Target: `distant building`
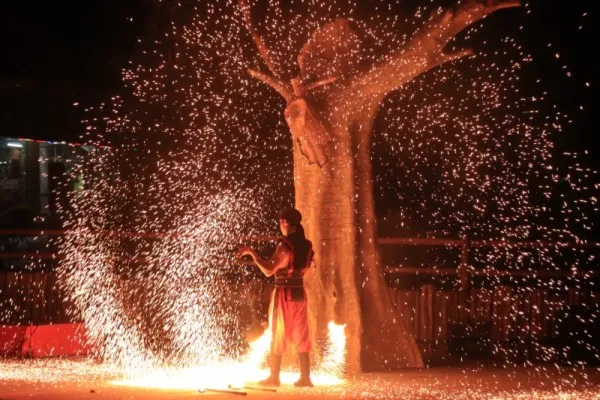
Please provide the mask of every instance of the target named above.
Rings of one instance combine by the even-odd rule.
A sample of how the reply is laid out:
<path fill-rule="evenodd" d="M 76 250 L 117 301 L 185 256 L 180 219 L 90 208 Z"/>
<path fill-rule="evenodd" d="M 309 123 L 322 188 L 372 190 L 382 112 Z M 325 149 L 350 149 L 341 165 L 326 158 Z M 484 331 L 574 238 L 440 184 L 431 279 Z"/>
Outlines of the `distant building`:
<path fill-rule="evenodd" d="M 85 158 L 94 148 L 80 144 L 0 137 L 0 216 L 4 226 L 18 228 L 27 228 L 36 216 L 48 217 L 53 220 L 56 215 L 57 206 L 61 200 L 61 192 L 68 190 L 74 190 L 77 183 L 75 179 L 68 183 L 66 172 L 70 171 L 76 160 Z M 59 191 L 60 186 L 65 189 Z"/>

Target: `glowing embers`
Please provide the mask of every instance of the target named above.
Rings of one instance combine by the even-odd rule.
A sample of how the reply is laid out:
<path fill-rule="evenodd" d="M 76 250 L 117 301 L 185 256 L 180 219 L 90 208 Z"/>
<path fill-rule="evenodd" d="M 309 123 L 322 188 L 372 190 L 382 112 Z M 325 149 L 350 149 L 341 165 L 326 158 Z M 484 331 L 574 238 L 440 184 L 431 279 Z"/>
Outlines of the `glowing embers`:
<path fill-rule="evenodd" d="M 223 362 L 199 367 L 187 368 L 159 369 L 144 375 L 127 379 L 110 381 L 111 384 L 123 386 L 155 388 L 162 389 L 179 389 L 183 390 L 213 388 L 219 389 L 236 388 L 241 388 L 248 384 L 254 384 L 268 375 L 268 371 L 261 368 L 269 351 L 271 339 L 271 330 L 267 329 L 262 336 L 250 344 L 250 350 L 242 362 Z M 344 384 L 345 380 L 342 377 L 345 361 L 345 347 L 346 339 L 344 331 L 345 325 L 339 325 L 329 322 L 328 345 L 322 363 L 315 368 L 311 377 L 314 384 L 318 386 L 331 386 Z M 298 379 L 299 375 L 298 371 L 282 371 L 280 378 L 283 385 L 291 385 Z"/>
<path fill-rule="evenodd" d="M 339 325 L 332 321 L 330 321 L 328 325 L 328 345 L 323 358 L 323 361 L 318 370 L 319 373 L 331 376 L 339 377 L 343 376 L 343 372 L 346 348 L 346 336 L 344 331 L 346 324 Z"/>
<path fill-rule="evenodd" d="M 239 378 L 247 375 L 247 371 L 244 371 L 243 364 L 228 364 L 224 363 L 194 368 L 175 369 L 160 369 L 143 376 L 128 379 L 109 381 L 112 385 L 165 389 L 173 389 L 190 390 L 203 389 L 207 387 L 225 389 L 230 385 L 236 387 L 243 386 L 244 380 Z"/>
<path fill-rule="evenodd" d="M 110 381 L 111 384 L 120 386 L 139 387 L 162 389 L 171 389 L 192 390 L 209 388 L 226 389 L 230 387 L 241 388 L 246 385 L 255 385 L 260 380 L 265 378 L 268 374 L 268 370 L 260 369 L 252 371 L 247 370 L 243 364 L 228 364 L 224 363 L 195 368 L 164 370 L 160 370 L 143 377 Z M 312 382 L 317 386 L 332 386 L 344 384 L 345 380 L 338 377 L 319 373 L 311 374 Z M 280 376 L 282 385 L 292 385 L 299 378 L 299 372 L 283 371 Z"/>

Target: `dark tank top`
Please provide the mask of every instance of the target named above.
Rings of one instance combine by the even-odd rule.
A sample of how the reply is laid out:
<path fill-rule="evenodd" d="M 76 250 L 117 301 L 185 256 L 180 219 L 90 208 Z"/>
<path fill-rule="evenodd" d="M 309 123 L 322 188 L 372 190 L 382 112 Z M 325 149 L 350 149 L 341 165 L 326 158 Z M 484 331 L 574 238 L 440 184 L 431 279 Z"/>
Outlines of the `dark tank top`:
<path fill-rule="evenodd" d="M 313 261 L 314 254 L 311 241 L 307 240 L 302 232 L 295 232 L 279 240 L 281 244 L 290 250 L 291 254 L 287 267 L 278 269 L 275 273 L 275 283 L 276 289 L 285 290 L 291 300 L 304 300 L 303 277 Z"/>

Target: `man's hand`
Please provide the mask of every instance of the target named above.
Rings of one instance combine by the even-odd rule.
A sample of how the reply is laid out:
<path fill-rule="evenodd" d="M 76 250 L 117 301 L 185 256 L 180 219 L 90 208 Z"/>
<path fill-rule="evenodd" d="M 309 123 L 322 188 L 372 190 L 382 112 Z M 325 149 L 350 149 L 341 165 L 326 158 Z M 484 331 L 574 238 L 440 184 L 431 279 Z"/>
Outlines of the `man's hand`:
<path fill-rule="evenodd" d="M 287 266 L 289 262 L 291 253 L 281 242 L 277 247 L 275 252 L 270 259 L 265 259 L 258 255 L 255 250 L 250 247 L 240 247 L 235 256 L 241 258 L 247 255 L 251 256 L 257 267 L 262 271 L 265 276 L 270 277 L 279 269 Z"/>
<path fill-rule="evenodd" d="M 236 257 L 239 259 L 247 255 L 252 256 L 250 257 L 254 258 L 254 250 L 250 247 L 242 247 L 240 248 L 239 248 L 236 254 Z"/>

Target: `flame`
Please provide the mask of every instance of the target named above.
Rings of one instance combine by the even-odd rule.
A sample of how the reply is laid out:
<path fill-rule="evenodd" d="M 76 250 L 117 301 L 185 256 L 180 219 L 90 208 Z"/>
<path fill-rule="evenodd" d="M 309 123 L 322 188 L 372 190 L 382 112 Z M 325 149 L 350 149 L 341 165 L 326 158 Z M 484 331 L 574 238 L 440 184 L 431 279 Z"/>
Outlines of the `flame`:
<path fill-rule="evenodd" d="M 266 329 L 262 336 L 250 344 L 250 351 L 245 360 L 243 364 L 247 369 L 252 370 L 258 370 L 265 360 L 267 356 L 270 347 L 272 336 L 272 329 Z"/>
<path fill-rule="evenodd" d="M 345 324 L 341 325 L 336 324 L 334 321 L 330 321 L 328 325 L 328 345 L 324 355 L 322 363 L 319 368 L 319 373 L 340 378 L 342 377 L 344 372 L 346 345 Z"/>
<path fill-rule="evenodd" d="M 159 389 L 203 390 L 207 388 L 223 389 L 228 388 L 241 388 L 249 383 L 259 381 L 268 375 L 268 370 L 261 368 L 267 356 L 272 338 L 271 329 L 266 329 L 262 336 L 250 344 L 250 349 L 243 361 L 216 363 L 199 367 L 176 369 L 159 369 L 143 376 L 127 379 L 110 381 L 111 384 L 121 386 L 154 388 Z M 345 325 L 337 325 L 333 321 L 328 324 L 328 345 L 322 362 L 311 376 L 313 383 L 318 386 L 330 386 L 343 384 L 345 381 L 342 376 L 345 363 L 345 349 L 346 339 L 344 331 Z M 279 377 L 283 385 L 289 385 L 296 381 L 299 376 L 298 371 L 284 370 Z"/>

